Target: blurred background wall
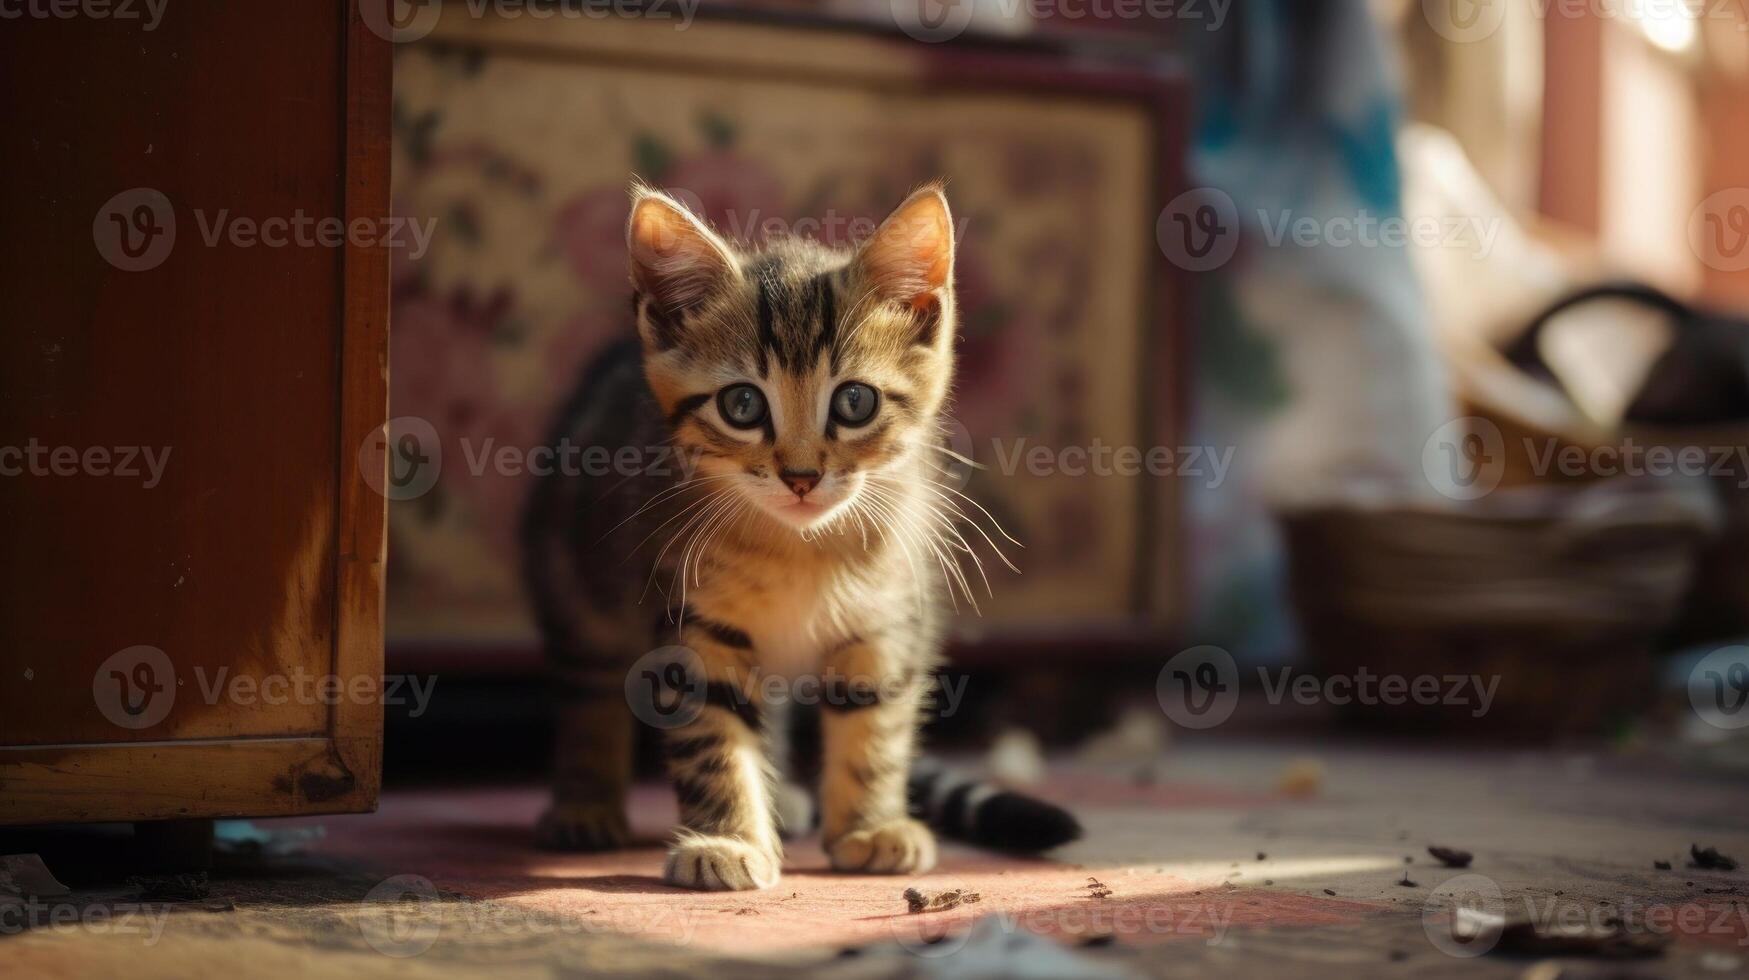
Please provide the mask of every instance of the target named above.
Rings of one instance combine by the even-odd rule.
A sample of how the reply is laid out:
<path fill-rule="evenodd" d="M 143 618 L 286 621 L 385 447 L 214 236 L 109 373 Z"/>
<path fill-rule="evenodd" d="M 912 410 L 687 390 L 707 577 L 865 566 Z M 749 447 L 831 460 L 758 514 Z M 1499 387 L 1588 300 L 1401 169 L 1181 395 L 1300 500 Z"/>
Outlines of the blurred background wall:
<path fill-rule="evenodd" d="M 1625 276 L 1704 303 L 1749 305 L 1749 33 L 1737 4 L 1470 4 L 1468 0 L 1262 0 L 1124 8 L 1057 3 L 704 2 L 694 17 L 658 4 L 639 17 L 564 16 L 565 5 L 451 5 L 396 48 L 394 188 L 398 212 L 437 220 L 430 249 L 396 257 L 391 415 L 431 424 L 444 451 L 439 480 L 391 505 L 390 658 L 403 666 L 532 676 L 540 662 L 517 588 L 513 532 L 528 478 L 521 464 L 592 354 L 627 329 L 622 229 L 632 176 L 672 189 L 733 237 L 803 234 L 849 243 L 917 182 L 945 175 L 961 228 L 962 366 L 953 445 L 985 468 L 955 474 L 1018 540 L 1016 577 L 985 556 L 995 595 L 959 624 L 968 663 L 1042 662 L 1073 674 L 1091 654 L 1149 666 L 1184 644 L 1218 643 L 1249 663 L 1304 656 L 1279 514 L 1320 506 L 1447 507 L 1455 502 L 1428 473 L 1425 450 L 1445 426 L 1494 411 L 1537 414 L 1553 397 L 1540 388 L 1480 399 L 1508 344 L 1543 306 L 1577 285 Z M 1647 316 L 1619 309 L 1570 346 L 1608 362 L 1583 369 L 1630 389 L 1669 338 Z M 1170 474 L 1096 479 L 1006 464 L 1017 449 L 1099 445 L 1167 449 Z M 1459 229 L 1463 235 L 1394 244 L 1281 240 L 1276 223 L 1310 217 L 1319 228 L 1357 215 Z M 1187 254 L 1171 234 L 1210 216 L 1223 236 L 1218 262 Z M 1595 435 L 1609 426 L 1556 397 L 1558 422 Z"/>

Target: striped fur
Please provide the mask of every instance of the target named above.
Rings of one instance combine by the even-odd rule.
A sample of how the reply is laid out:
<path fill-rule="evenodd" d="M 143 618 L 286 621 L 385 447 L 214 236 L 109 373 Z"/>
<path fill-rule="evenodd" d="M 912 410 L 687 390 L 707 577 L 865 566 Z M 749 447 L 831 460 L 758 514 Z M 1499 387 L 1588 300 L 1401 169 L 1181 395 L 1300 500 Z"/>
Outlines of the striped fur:
<path fill-rule="evenodd" d="M 935 863 L 934 836 L 909 813 L 907 783 L 930 676 L 942 645 L 948 592 L 966 588 L 960 502 L 933 477 L 942 467 L 939 421 L 953 369 L 952 224 L 943 193 L 932 186 L 915 194 L 854 254 L 790 240 L 749 252 L 729 245 L 668 197 L 637 187 L 628 229 L 639 343 L 615 347 L 593 365 L 553 431 L 553 442 L 585 447 L 669 447 L 697 465 L 692 472 L 545 477 L 531 498 L 524 524 L 525 576 L 567 707 L 562 721 L 554 804 L 540 827 L 543 841 L 561 847 L 613 847 L 625 841 L 625 667 L 646 650 L 677 644 L 695 652 L 697 716 L 664 732 L 667 766 L 680 803 L 681 829 L 664 871 L 670 883 L 702 889 L 760 889 L 776 882 L 783 857 L 779 829 L 803 820 L 796 790 L 773 767 L 782 747 L 779 706 L 763 704 L 762 676 L 818 678 L 824 753 L 819 812 L 823 841 L 834 869 L 917 874 Z M 873 416 L 856 420 L 834 409 L 835 393 L 849 383 L 875 392 Z M 730 391 L 751 384 L 766 411 L 736 420 L 726 406 Z M 662 612 L 653 635 L 637 605 L 646 597 Z"/>

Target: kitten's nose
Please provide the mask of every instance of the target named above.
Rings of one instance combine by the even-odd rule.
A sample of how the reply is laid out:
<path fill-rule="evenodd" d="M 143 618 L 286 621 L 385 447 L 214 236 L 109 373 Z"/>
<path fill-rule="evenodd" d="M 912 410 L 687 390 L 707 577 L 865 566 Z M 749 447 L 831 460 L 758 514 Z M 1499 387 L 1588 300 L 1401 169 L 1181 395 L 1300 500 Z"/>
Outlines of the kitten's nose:
<path fill-rule="evenodd" d="M 786 470 L 781 471 L 779 475 L 782 480 L 799 498 L 804 497 L 817 486 L 821 478 L 821 473 L 817 471 Z"/>

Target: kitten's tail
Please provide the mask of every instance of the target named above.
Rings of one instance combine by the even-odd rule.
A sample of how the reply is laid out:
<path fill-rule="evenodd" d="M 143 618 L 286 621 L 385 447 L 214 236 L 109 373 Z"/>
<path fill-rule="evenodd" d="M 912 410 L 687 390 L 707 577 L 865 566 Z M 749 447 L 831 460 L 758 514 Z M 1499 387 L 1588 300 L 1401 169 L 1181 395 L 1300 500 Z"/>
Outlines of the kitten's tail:
<path fill-rule="evenodd" d="M 1039 852 L 1079 839 L 1083 831 L 1076 817 L 1059 806 L 1006 789 L 969 774 L 947 768 L 938 761 L 925 757 L 914 762 L 908 787 L 910 813 L 933 827 L 944 836 L 982 847 L 1011 852 Z"/>

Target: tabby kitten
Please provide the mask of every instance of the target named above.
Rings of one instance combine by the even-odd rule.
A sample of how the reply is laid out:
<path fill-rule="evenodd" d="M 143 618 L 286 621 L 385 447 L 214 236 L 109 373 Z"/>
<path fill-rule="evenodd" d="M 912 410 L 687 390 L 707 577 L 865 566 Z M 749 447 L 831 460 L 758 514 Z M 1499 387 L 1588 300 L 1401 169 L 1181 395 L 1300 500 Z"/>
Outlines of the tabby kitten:
<path fill-rule="evenodd" d="M 775 775 L 783 760 L 783 706 L 762 701 L 762 677 L 813 678 L 821 707 L 820 831 L 833 869 L 914 875 L 934 866 L 937 842 L 918 815 L 959 836 L 1019 849 L 1050 847 L 1079 833 L 1072 817 L 1053 807 L 931 770 L 911 774 L 919 718 L 943 640 L 948 589 L 966 585 L 949 543 L 962 546 L 956 492 L 935 481 L 944 460 L 938 425 L 954 361 L 953 224 L 940 187 L 917 190 L 854 253 L 789 239 L 755 251 L 735 248 L 663 193 L 636 185 L 627 233 L 638 342 L 613 349 L 592 364 L 551 437 L 576 447 L 630 447 L 645 463 L 634 472 L 544 478 L 535 489 L 524 523 L 525 577 L 567 705 L 561 716 L 554 800 L 538 831 L 548 846 L 593 849 L 624 844 L 633 732 L 628 704 L 627 665 L 653 647 L 688 647 L 702 710 L 662 734 L 683 825 L 663 874 L 670 884 L 713 891 L 767 888 L 780 878 L 781 831 L 805 820 L 802 794 Z"/>

